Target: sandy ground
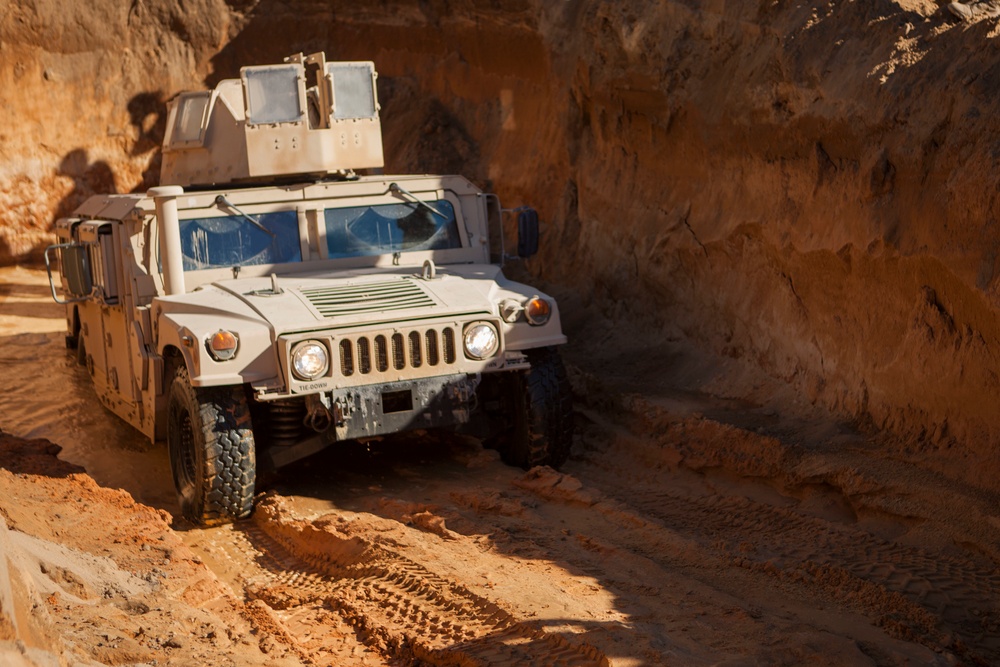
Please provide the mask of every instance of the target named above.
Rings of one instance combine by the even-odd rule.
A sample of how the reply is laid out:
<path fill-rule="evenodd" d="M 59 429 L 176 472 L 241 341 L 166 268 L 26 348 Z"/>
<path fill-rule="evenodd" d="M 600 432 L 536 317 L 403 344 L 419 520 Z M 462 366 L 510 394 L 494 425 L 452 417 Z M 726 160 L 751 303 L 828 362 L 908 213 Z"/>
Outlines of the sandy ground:
<path fill-rule="evenodd" d="M 290 470 L 260 500 L 253 519 L 231 526 L 199 530 L 176 519 L 165 456 L 101 409 L 63 345 L 61 310 L 48 300 L 44 271 L 4 268 L 0 274 L 0 613 L 0 662 L 6 665 L 400 665 L 997 664 L 1000 660 L 1000 504 L 998 499 L 881 455 L 880 443 L 834 421 L 799 398 L 723 362 L 707 363 L 674 344 L 653 354 L 580 306 L 566 322 L 576 342 L 566 350 L 577 400 L 578 437 L 574 454 L 560 473 L 543 467 L 526 472 L 507 467 L 475 440 L 419 434 L 373 447 L 327 451 Z M 53 392 L 66 400 L 47 411 Z"/>

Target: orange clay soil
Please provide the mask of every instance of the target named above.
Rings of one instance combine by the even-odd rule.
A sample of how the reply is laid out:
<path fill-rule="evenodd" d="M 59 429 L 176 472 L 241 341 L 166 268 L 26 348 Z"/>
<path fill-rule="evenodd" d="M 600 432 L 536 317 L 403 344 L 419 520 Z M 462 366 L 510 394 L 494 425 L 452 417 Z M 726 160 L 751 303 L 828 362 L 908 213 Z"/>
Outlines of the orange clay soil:
<path fill-rule="evenodd" d="M 578 409 L 576 451 L 562 471 L 510 469 L 472 439 L 420 433 L 370 447 L 329 450 L 285 473 L 272 490 L 261 494 L 253 518 L 232 526 L 199 530 L 173 517 L 172 500 L 138 504 L 134 497 L 170 498 L 169 473 L 107 489 L 81 469 L 56 457 L 59 448 L 46 440 L 0 435 L 0 663 L 11 664 L 417 665 L 994 664 L 1000 660 L 1000 524 L 997 499 L 888 457 L 879 442 L 862 436 L 774 384 L 680 350 L 654 358 L 639 348 L 602 360 L 596 344 L 567 350 Z M 68 434 L 64 456 L 79 458 L 91 426 L 75 433 L 68 425 L 84 409 L 110 421 L 62 345 L 57 308 L 44 302 L 43 273 L 20 269 L 5 271 L 0 307 L 5 418 L 12 406 L 31 404 L 30 383 L 12 381 L 39 358 L 50 358 L 66 386 L 77 384 L 83 398 L 58 419 L 43 413 L 32 430 Z M 163 471 L 159 447 L 147 451 L 150 468 Z M 135 446 L 123 441 L 104 445 L 128 457 Z M 749 398 L 739 401 L 718 397 L 722 385 Z M 653 360 L 666 376 L 647 370 Z"/>

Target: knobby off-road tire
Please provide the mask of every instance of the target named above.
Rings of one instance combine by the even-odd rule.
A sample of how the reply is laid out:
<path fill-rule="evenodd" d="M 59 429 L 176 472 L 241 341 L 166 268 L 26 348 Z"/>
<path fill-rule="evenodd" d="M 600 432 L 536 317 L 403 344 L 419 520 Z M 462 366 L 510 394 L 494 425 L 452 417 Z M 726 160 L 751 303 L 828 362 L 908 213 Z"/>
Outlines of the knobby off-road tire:
<path fill-rule="evenodd" d="M 174 482 L 183 516 L 200 525 L 216 525 L 248 517 L 252 512 L 256 473 L 255 446 L 250 415 L 246 397 L 241 386 L 196 388 L 191 386 L 186 368 L 181 367 L 177 372 L 170 387 L 168 399 L 168 445 Z"/>
<path fill-rule="evenodd" d="M 527 352 L 531 368 L 527 371 L 512 374 L 508 387 L 508 400 L 504 401 L 510 408 L 513 424 L 497 438 L 497 447 L 503 460 L 510 465 L 528 469 L 538 465 L 548 465 L 554 468 L 561 466 L 569 456 L 573 434 L 572 396 L 565 368 L 557 350 L 553 348 L 541 348 Z"/>

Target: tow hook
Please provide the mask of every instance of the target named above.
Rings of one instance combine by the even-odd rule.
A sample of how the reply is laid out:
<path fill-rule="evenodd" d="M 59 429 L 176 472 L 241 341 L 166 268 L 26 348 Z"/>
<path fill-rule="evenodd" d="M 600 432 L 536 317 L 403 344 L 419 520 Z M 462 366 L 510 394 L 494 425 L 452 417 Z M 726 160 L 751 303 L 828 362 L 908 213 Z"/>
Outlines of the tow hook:
<path fill-rule="evenodd" d="M 334 422 L 334 416 L 322 401 L 319 395 L 312 394 L 306 397 L 307 414 L 304 420 L 305 425 L 318 433 L 322 433 L 329 429 Z"/>

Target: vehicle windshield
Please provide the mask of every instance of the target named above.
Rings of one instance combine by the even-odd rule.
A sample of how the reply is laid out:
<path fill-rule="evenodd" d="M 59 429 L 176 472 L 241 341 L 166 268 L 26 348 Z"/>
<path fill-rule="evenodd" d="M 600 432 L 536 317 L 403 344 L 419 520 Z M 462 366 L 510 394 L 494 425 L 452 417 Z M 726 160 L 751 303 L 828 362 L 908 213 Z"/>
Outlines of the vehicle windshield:
<path fill-rule="evenodd" d="M 302 261 L 297 214 L 294 210 L 259 214 L 255 218 L 270 234 L 257 227 L 242 215 L 179 220 L 184 270 L 191 270 L 297 262 Z"/>
<path fill-rule="evenodd" d="M 445 199 L 428 202 L 413 202 L 371 205 L 329 209 L 325 210 L 326 239 L 329 258 L 342 258 L 377 255 L 396 252 L 422 251 L 461 248 L 461 239 L 453 205 Z"/>

